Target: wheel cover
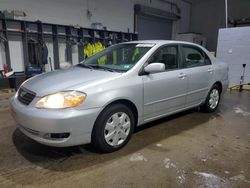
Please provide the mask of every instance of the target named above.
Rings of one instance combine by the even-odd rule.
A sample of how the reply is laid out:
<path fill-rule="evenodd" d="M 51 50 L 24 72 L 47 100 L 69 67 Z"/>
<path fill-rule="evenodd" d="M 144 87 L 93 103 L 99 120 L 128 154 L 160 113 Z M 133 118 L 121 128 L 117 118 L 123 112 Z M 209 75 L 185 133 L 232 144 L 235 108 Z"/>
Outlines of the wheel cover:
<path fill-rule="evenodd" d="M 209 106 L 211 109 L 215 109 L 217 106 L 219 102 L 219 91 L 217 89 L 213 89 L 210 94 L 209 102 Z"/>
<path fill-rule="evenodd" d="M 129 134 L 131 126 L 131 121 L 129 117 L 126 113 L 122 112 L 118 112 L 114 114 L 110 116 L 110 117 L 106 123 L 104 130 L 104 136 L 107 143 L 112 146 L 118 146 L 122 144 L 127 138 Z"/>

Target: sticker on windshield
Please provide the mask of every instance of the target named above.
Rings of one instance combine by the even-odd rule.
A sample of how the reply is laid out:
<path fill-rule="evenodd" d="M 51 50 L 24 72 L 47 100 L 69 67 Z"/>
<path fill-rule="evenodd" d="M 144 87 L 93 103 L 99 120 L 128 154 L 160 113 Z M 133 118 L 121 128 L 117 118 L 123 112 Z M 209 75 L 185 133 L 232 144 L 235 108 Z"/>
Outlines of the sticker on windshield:
<path fill-rule="evenodd" d="M 148 43 L 144 43 L 140 44 L 137 44 L 136 47 L 152 47 L 156 44 Z"/>
<path fill-rule="evenodd" d="M 130 65 L 124 65 L 125 70 L 126 69 L 129 69 L 130 67 Z"/>

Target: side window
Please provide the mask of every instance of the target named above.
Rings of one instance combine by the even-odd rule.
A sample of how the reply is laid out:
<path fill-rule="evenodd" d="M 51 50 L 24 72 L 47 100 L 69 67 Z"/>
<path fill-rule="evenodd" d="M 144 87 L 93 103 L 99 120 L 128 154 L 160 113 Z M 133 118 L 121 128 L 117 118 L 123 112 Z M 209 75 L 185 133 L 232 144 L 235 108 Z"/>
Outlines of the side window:
<path fill-rule="evenodd" d="M 155 54 L 149 59 L 149 63 L 153 63 L 157 62 L 159 63 L 163 63 L 165 64 L 165 68 L 166 70 L 177 69 L 178 67 L 178 47 L 176 46 L 164 46 L 157 50 Z"/>
<path fill-rule="evenodd" d="M 184 58 L 184 66 L 187 68 L 201 66 L 207 65 L 211 64 L 211 62 L 209 58 L 201 49 L 195 47 L 189 46 L 185 46 L 184 44 L 183 48 Z"/>

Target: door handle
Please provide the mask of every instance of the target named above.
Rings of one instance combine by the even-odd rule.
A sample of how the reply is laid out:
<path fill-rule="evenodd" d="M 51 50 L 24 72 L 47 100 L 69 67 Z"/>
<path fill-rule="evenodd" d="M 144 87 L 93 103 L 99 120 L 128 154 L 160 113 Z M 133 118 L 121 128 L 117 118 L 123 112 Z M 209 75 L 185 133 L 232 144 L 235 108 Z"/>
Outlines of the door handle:
<path fill-rule="evenodd" d="M 214 70 L 215 69 L 210 68 L 209 67 L 208 72 L 212 74 Z"/>
<path fill-rule="evenodd" d="M 187 74 L 181 73 L 178 75 L 178 78 L 185 79 L 186 75 Z"/>

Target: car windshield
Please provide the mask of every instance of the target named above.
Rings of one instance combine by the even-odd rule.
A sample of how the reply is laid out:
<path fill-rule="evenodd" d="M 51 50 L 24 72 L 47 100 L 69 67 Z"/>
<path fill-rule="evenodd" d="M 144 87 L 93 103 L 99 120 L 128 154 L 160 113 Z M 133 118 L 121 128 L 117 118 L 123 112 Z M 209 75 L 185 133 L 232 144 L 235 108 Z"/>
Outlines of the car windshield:
<path fill-rule="evenodd" d="M 82 62 L 77 65 L 83 67 L 84 67 L 92 69 L 99 69 L 107 71 L 118 72 L 125 72 L 131 69 L 154 45 L 155 44 L 149 43 L 122 43 L 124 44 L 120 44 L 112 46 L 111 46 L 100 52 L 88 58 Z"/>

